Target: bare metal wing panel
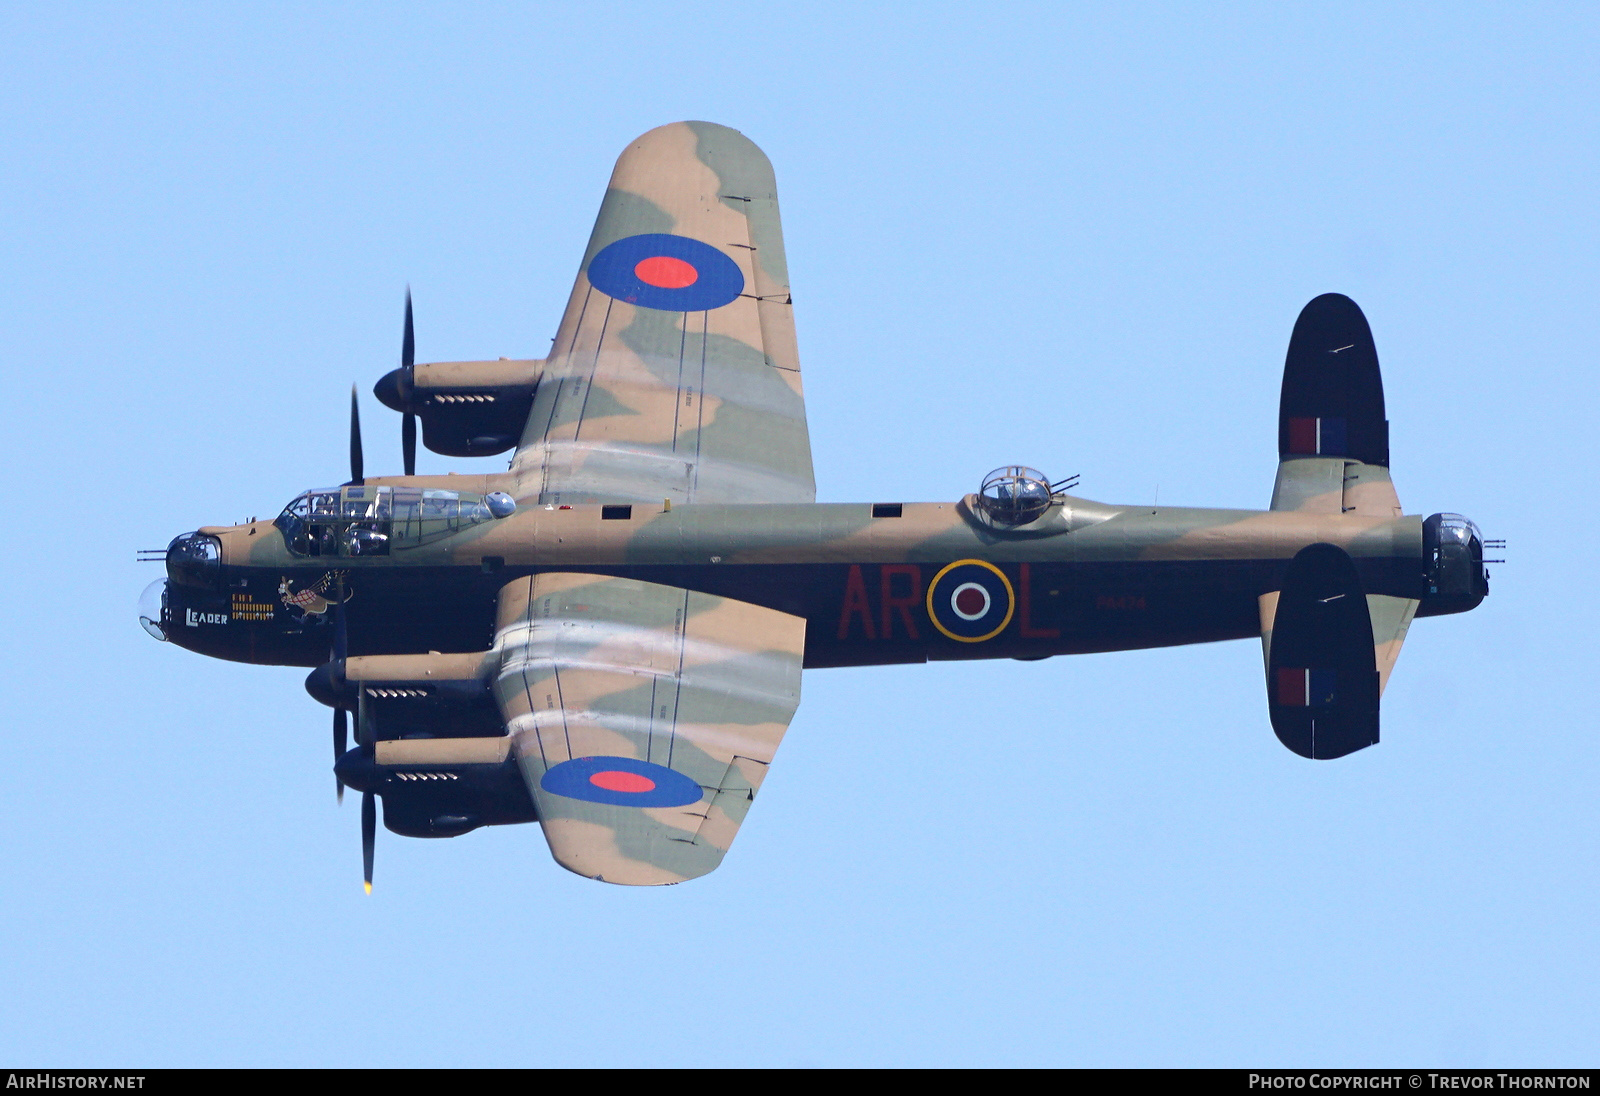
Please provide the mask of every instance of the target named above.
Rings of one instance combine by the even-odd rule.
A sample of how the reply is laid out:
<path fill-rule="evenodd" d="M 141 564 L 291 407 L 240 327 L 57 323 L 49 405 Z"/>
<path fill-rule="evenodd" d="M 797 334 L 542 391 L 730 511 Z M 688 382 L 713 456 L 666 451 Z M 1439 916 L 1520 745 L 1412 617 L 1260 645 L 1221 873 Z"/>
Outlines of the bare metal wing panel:
<path fill-rule="evenodd" d="M 748 810 L 798 704 L 805 620 L 748 603 L 636 580 L 570 573 L 549 573 L 508 583 L 499 596 L 497 698 L 552 853 L 561 865 L 590 878 L 635 886 L 672 883 L 706 874 L 720 863 Z"/>
<path fill-rule="evenodd" d="M 771 165 L 761 150 L 737 131 L 708 123 L 684 122 L 657 128 L 637 139 L 619 158 L 513 463 L 519 496 L 547 503 L 662 501 L 723 503 L 812 502 L 815 491 L 785 256 Z"/>

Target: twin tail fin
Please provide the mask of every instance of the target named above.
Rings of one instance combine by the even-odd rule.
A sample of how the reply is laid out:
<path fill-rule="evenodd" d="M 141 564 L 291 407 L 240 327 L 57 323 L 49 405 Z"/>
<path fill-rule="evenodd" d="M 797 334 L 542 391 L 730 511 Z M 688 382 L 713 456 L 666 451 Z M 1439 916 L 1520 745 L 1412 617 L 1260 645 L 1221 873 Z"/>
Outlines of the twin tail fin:
<path fill-rule="evenodd" d="M 1379 738 L 1379 699 L 1418 604 L 1414 599 L 1365 593 L 1353 559 L 1340 547 L 1320 542 L 1302 549 L 1284 569 L 1277 589 L 1260 596 L 1260 610 L 1270 716 L 1276 734 L 1287 748 L 1306 758 L 1336 758 L 1376 743 Z M 1389 472 L 1388 426 L 1380 367 L 1370 326 L 1357 304 L 1342 294 L 1324 294 L 1307 303 L 1295 323 L 1286 359 L 1280 398 L 1278 439 L 1280 463 L 1271 506 L 1272 510 L 1389 519 L 1403 515 Z"/>

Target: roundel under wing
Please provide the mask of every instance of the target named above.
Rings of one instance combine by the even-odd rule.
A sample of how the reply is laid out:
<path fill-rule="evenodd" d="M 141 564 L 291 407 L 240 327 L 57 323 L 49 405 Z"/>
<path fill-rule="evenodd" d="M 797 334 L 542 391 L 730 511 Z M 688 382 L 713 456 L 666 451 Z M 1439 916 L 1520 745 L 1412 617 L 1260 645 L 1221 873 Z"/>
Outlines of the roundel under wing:
<path fill-rule="evenodd" d="M 961 642 L 976 643 L 994 638 L 1010 623 L 1015 607 L 1015 598 L 1010 582 L 998 568 L 988 562 L 976 560 L 962 560 L 950 564 L 940 570 L 928 587 L 926 602 L 930 618 L 938 630 L 947 637 Z"/>
<path fill-rule="evenodd" d="M 551 767 L 539 782 L 545 791 L 576 799 L 618 806 L 653 807 L 680 806 L 696 802 L 702 798 L 703 790 L 700 785 L 682 773 L 664 766 L 631 758 L 612 756 L 592 756 L 569 760 Z"/>
<path fill-rule="evenodd" d="M 591 285 L 613 298 L 644 307 L 666 311 L 697 312 L 718 309 L 736 300 L 745 289 L 744 276 L 737 264 L 725 253 L 699 240 L 671 234 L 652 233 L 625 237 L 606 246 L 591 259 L 587 273 Z"/>

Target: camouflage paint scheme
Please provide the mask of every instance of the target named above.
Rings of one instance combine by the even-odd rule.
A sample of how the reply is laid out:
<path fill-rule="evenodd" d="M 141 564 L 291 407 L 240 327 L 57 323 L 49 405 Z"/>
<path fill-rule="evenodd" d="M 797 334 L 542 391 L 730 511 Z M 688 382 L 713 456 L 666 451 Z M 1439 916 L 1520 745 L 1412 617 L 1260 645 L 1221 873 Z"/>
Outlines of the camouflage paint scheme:
<path fill-rule="evenodd" d="M 816 498 L 785 257 L 772 166 L 756 146 L 734 130 L 703 123 L 683 123 L 654 129 L 634 142 L 618 160 L 511 470 L 514 496 L 545 504 L 630 501 L 808 503 Z M 592 259 L 607 245 L 639 234 L 671 234 L 709 243 L 735 262 L 744 288 L 730 304 L 706 312 L 672 312 L 637 306 L 595 290 L 587 277 Z"/>
<path fill-rule="evenodd" d="M 495 690 L 550 847 L 561 865 L 592 878 L 636 884 L 670 883 L 704 874 L 720 863 L 798 705 L 805 630 L 804 619 L 737 600 L 631 579 L 569 573 L 549 573 L 515 580 L 502 588 L 496 648 L 501 652 Z M 635 758 L 669 767 L 691 778 L 701 796 L 691 803 L 646 808 L 588 801 L 547 791 L 541 779 L 560 762 L 592 756 Z"/>
<path fill-rule="evenodd" d="M 421 412 L 429 446 L 456 453 L 492 451 L 511 440 L 472 436 L 477 413 L 528 415 L 508 473 L 481 476 L 369 477 L 324 497 L 358 509 L 384 489 L 460 496 L 448 531 L 404 538 L 398 524 L 363 522 L 388 547 L 368 556 L 338 540 L 309 540 L 285 519 L 187 533 L 170 547 L 159 629 L 180 646 L 222 659 L 317 667 L 307 685 L 316 697 L 356 715 L 356 747 L 339 758 L 344 782 L 383 799 L 385 825 L 410 836 L 452 836 L 480 825 L 539 820 L 558 863 L 592 879 L 642 885 L 679 882 L 714 870 L 741 824 L 798 704 L 800 668 L 1085 653 L 1260 636 L 1267 662 L 1274 727 L 1296 752 L 1328 757 L 1281 727 L 1277 693 L 1271 643 L 1286 573 L 1316 545 L 1366 597 L 1372 653 L 1348 664 L 1375 666 L 1381 692 L 1413 617 L 1472 608 L 1487 588 L 1469 575 L 1460 597 L 1443 596 L 1437 520 L 1403 515 L 1390 478 L 1375 349 L 1368 364 L 1323 361 L 1371 338 L 1355 304 L 1333 294 L 1308 304 L 1292 343 L 1279 428 L 1283 458 L 1268 511 L 1108 505 L 1057 493 L 1039 515 L 1013 525 L 997 522 L 979 494 L 948 502 L 817 504 L 773 171 L 762 152 L 735 130 L 696 121 L 661 127 L 637 139 L 620 157 L 548 360 L 419 364 L 400 388 Z M 477 501 L 497 491 L 516 499 L 515 512 L 495 518 Z M 1377 740 L 1375 706 L 1355 747 Z M 637 275 L 637 295 L 615 289 Z M 682 299 L 700 311 L 659 307 Z"/>

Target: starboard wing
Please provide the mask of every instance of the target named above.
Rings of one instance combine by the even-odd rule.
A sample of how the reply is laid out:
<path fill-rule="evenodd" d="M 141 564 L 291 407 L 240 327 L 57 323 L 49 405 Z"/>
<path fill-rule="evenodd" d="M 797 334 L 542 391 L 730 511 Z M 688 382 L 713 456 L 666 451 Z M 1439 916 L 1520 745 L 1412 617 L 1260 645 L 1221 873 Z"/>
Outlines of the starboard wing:
<path fill-rule="evenodd" d="M 497 699 L 549 845 L 557 862 L 578 874 L 612 883 L 647 885 L 674 883 L 706 874 L 718 866 L 743 820 L 798 704 L 805 620 L 748 603 L 631 579 L 572 573 L 548 573 L 508 583 L 499 596 Z"/>
<path fill-rule="evenodd" d="M 619 158 L 534 401 L 513 467 L 520 497 L 536 496 L 543 503 L 691 501 L 721 503 L 812 502 L 815 492 L 787 270 L 771 164 L 759 148 L 737 131 L 709 123 L 684 121 L 652 130 L 635 141 Z"/>

